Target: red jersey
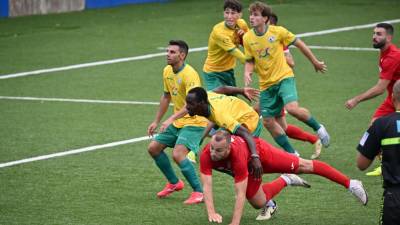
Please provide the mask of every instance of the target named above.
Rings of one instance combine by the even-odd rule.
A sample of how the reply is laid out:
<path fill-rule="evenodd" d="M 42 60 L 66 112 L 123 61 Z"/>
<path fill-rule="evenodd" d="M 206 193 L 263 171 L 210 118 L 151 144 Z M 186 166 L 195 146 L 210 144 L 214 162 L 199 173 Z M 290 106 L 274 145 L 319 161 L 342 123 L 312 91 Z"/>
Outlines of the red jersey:
<path fill-rule="evenodd" d="M 400 79 L 400 49 L 399 49 L 393 44 L 391 45 L 390 45 L 388 49 L 381 53 L 380 57 L 379 68 L 380 73 L 379 78 L 382 79 L 386 80 L 390 80 L 390 82 L 388 86 L 387 85 L 387 90 L 388 94 L 385 100 L 386 101 L 391 105 L 392 105 L 392 103 L 391 99 L 393 86 L 396 81 Z"/>
<path fill-rule="evenodd" d="M 249 176 L 248 169 L 248 164 L 251 159 L 250 152 L 247 144 L 245 140 L 238 136 L 231 135 L 231 148 L 230 155 L 226 159 L 222 160 L 216 162 L 211 160 L 210 149 L 210 144 L 208 144 L 204 147 L 200 157 L 200 169 L 201 173 L 208 175 L 212 175 L 212 169 L 222 172 L 226 173 L 234 177 L 235 183 L 241 182 Z M 280 150 L 260 138 L 254 137 L 254 141 L 256 145 L 256 149 L 260 157 L 264 172 L 274 172 L 278 166 L 274 166 L 270 161 L 274 156 L 278 156 L 275 158 L 281 158 L 283 161 L 285 157 L 293 161 L 292 155 L 288 154 L 282 150 Z M 285 163 L 279 160 L 274 160 L 278 163 L 283 166 L 290 163 Z M 288 155 L 282 158 L 281 154 L 286 154 Z M 279 170 L 284 170 L 283 168 L 279 168 Z M 295 162 L 296 166 L 299 163 Z"/>

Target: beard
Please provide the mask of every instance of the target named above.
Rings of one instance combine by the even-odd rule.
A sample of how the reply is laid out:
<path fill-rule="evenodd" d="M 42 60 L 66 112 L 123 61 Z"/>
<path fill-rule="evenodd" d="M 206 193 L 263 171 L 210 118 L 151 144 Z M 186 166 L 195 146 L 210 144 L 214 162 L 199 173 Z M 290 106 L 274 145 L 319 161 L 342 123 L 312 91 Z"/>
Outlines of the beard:
<path fill-rule="evenodd" d="M 373 48 L 377 49 L 381 49 L 384 45 L 385 47 L 386 41 L 387 40 L 382 40 L 381 42 L 373 43 Z"/>

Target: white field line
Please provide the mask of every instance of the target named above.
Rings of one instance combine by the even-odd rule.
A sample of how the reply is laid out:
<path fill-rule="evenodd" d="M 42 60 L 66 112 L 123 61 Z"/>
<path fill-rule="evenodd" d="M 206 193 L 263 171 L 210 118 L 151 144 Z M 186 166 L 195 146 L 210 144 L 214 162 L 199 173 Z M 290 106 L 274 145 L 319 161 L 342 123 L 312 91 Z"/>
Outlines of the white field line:
<path fill-rule="evenodd" d="M 159 102 L 149 102 L 129 101 L 120 101 L 104 100 L 100 100 L 80 99 L 76 99 L 56 98 L 49 98 L 29 97 L 24 97 L 4 96 L 0 96 L 0 101 L 1 99 L 12 100 L 16 100 L 37 101 L 42 101 L 69 102 L 86 103 L 90 103 L 111 104 L 123 104 L 144 105 L 159 105 Z"/>
<path fill-rule="evenodd" d="M 72 65 L 61 67 L 31 71 L 16 73 L 12 74 L 0 75 L 0 79 L 6 79 L 26 76 L 35 75 L 54 72 L 63 71 L 82 68 L 109 64 L 146 59 L 162 56 L 164 56 L 167 54 L 164 52 L 162 53 L 158 53 L 150 54 L 139 56 L 123 58 L 101 61 L 94 62 L 81 64 Z M 332 29 L 314 32 L 302 33 L 295 36 L 299 37 L 306 37 L 315 36 L 333 33 L 354 30 L 367 28 L 374 27 L 378 22 L 362 25 L 352 26 Z M 194 48 L 189 51 L 194 52 L 203 51 L 207 50 L 207 47 L 200 47 L 198 48 Z M 400 22 L 400 19 L 391 20 L 383 21 L 382 22 L 392 23 L 392 24 Z"/>
<path fill-rule="evenodd" d="M 37 161 L 44 160 L 52 158 L 59 157 L 86 152 L 93 151 L 100 149 L 108 148 L 117 146 L 122 145 L 138 142 L 150 139 L 150 137 L 146 136 L 142 137 L 126 140 L 109 143 L 105 144 L 92 146 L 61 152 L 56 153 L 52 154 L 39 156 L 20 160 L 3 163 L 0 163 L 0 168 L 8 167 L 16 165 L 21 164 Z"/>
<path fill-rule="evenodd" d="M 311 49 L 315 49 L 330 50 L 354 51 L 379 51 L 379 49 L 369 48 L 350 47 L 345 47 L 331 46 L 307 46 Z M 295 46 L 290 46 L 291 48 L 295 48 Z"/>

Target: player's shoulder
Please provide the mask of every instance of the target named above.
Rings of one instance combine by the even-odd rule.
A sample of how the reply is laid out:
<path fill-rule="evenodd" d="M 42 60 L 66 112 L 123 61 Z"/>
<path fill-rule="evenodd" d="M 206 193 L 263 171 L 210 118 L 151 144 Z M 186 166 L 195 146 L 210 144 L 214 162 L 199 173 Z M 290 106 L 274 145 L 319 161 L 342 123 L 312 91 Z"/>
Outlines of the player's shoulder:
<path fill-rule="evenodd" d="M 268 32 L 275 33 L 281 33 L 289 31 L 284 27 L 282 26 L 277 26 L 273 25 L 275 26 L 268 26 Z"/>
<path fill-rule="evenodd" d="M 164 67 L 163 71 L 163 75 L 165 76 L 170 74 L 173 73 L 173 69 L 171 65 L 168 65 Z"/>
<path fill-rule="evenodd" d="M 237 25 L 240 29 L 244 30 L 248 30 L 248 26 L 246 21 L 243 19 L 238 19 L 237 21 Z"/>
<path fill-rule="evenodd" d="M 224 30 L 225 28 L 225 22 L 223 21 L 221 22 L 220 22 L 215 25 L 214 26 L 212 30 L 213 31 L 211 32 L 215 34 L 220 32 Z"/>

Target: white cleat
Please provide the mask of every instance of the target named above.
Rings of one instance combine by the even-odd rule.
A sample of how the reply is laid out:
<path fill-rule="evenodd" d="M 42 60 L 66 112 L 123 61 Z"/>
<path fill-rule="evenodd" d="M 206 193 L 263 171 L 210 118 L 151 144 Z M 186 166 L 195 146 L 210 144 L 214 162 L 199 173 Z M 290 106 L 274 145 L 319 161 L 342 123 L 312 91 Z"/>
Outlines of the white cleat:
<path fill-rule="evenodd" d="M 299 186 L 307 188 L 309 188 L 312 186 L 308 184 L 308 182 L 303 179 L 295 174 L 282 174 L 281 176 L 286 182 L 288 186 Z"/>
<path fill-rule="evenodd" d="M 259 214 L 256 219 L 257 220 L 267 220 L 271 219 L 271 218 L 275 213 L 278 207 L 275 201 L 273 199 L 274 206 L 269 206 L 268 203 L 262 208 Z"/>
<path fill-rule="evenodd" d="M 349 191 L 364 205 L 366 205 L 368 201 L 368 195 L 366 191 L 363 186 L 362 182 L 358 180 L 352 180 L 354 179 L 350 180 Z"/>
<path fill-rule="evenodd" d="M 321 127 L 317 130 L 317 134 L 320 139 L 323 146 L 327 148 L 329 146 L 330 142 L 330 137 L 327 131 L 323 125 L 321 123 L 320 125 Z"/>
<path fill-rule="evenodd" d="M 311 155 L 311 159 L 315 159 L 319 158 L 320 154 L 321 154 L 322 146 L 321 140 L 317 140 L 313 145 L 314 145 L 315 149 L 314 153 Z"/>

